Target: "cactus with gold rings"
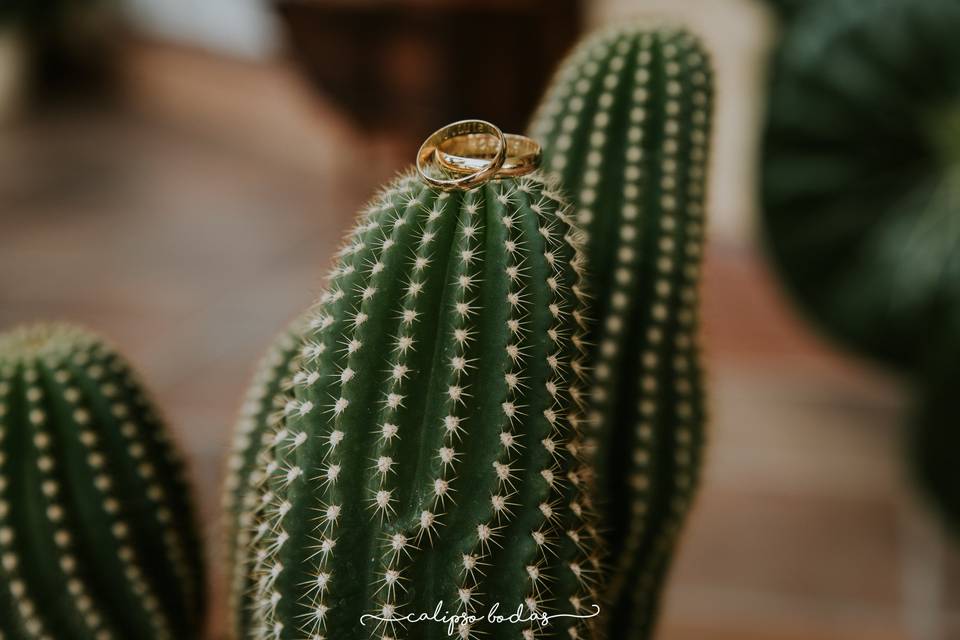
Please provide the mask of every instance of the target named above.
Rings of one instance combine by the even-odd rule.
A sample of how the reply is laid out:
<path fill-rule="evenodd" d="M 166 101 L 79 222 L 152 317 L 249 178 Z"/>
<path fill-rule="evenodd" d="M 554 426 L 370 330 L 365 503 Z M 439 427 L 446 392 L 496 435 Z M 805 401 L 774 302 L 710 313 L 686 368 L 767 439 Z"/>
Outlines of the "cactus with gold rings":
<path fill-rule="evenodd" d="M 0 637 L 9 640 L 149 640 L 201 638 L 205 598 L 201 548 L 182 459 L 128 364 L 97 336 L 65 325 L 39 325 L 14 330 L 0 336 Z"/>
<path fill-rule="evenodd" d="M 608 534 L 608 565 L 614 570 L 607 591 L 606 632 L 610 638 L 647 638 L 652 634 L 663 584 L 677 539 L 691 504 L 700 475 L 705 417 L 703 384 L 698 351 L 698 291 L 705 224 L 704 209 L 713 90 L 709 58 L 698 39 L 680 27 L 638 24 L 614 27 L 587 39 L 560 68 L 531 126 L 531 136 L 543 144 L 545 169 L 559 176 L 574 205 L 574 216 L 584 232 L 587 263 L 586 290 L 591 297 L 587 360 L 596 377 L 591 392 L 589 442 L 596 471 L 602 529 Z"/>
<path fill-rule="evenodd" d="M 435 612 L 478 616 L 478 621 L 457 620 L 452 627 L 457 638 L 592 638 L 599 567 L 588 489 L 591 475 L 580 459 L 584 377 L 579 254 L 561 198 L 541 174 L 491 181 L 467 191 L 438 192 L 409 172 L 395 181 L 372 202 L 344 245 L 303 337 L 292 396 L 266 453 L 253 545 L 255 596 L 252 625 L 241 637 L 257 639 L 332 638 L 449 638 L 446 624 L 405 618 Z M 505 618 L 521 608 L 523 621 L 491 621 L 484 614 L 497 607 Z M 543 628 L 531 616 L 570 614 Z"/>

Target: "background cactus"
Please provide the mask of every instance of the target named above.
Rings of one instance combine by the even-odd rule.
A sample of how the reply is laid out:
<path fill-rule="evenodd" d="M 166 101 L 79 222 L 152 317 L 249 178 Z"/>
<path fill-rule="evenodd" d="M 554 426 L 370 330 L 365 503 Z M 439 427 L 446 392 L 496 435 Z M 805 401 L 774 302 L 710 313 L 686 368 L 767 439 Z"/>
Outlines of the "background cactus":
<path fill-rule="evenodd" d="M 956 487 L 960 486 L 960 454 L 949 446 L 956 423 L 948 406 L 960 341 L 960 212 L 956 196 L 960 151 L 957 141 L 960 128 L 960 41 L 954 36 L 960 28 L 960 4 L 945 0 L 819 0 L 788 24 L 773 64 L 763 164 L 764 227 L 768 252 L 781 278 L 803 311 L 840 344 L 902 373 L 916 391 L 920 415 L 910 424 L 911 459 L 924 488 L 954 524 L 960 519 Z"/>
<path fill-rule="evenodd" d="M 365 613 L 387 618 L 434 611 L 441 600 L 449 614 L 471 612 L 482 615 L 497 602 L 504 616 L 516 610 L 591 614 L 597 568 L 589 499 L 582 494 L 590 478 L 578 459 L 582 377 L 577 253 L 560 200 L 539 175 L 493 182 L 467 192 L 437 193 L 409 174 L 399 178 L 373 202 L 341 252 L 301 345 L 301 364 L 282 424 L 273 437 L 256 538 L 256 623 L 248 638 L 447 638 L 444 624 L 360 621 Z M 542 630 L 535 623 L 455 625 L 457 638 L 587 638 L 591 621 L 561 618 Z"/>
<path fill-rule="evenodd" d="M 96 337 L 75 328 L 56 325 L 18 329 L 0 337 L 0 637 L 11 639 L 78 640 L 200 638 L 204 605 L 204 584 L 200 545 L 181 460 L 126 362 Z"/>
<path fill-rule="evenodd" d="M 607 616 L 610 638 L 642 638 L 651 634 L 660 590 L 680 528 L 691 503 L 699 476 L 704 423 L 704 396 L 697 344 L 698 288 L 704 233 L 704 200 L 712 105 L 712 76 L 708 58 L 697 38 L 680 28 L 633 25 L 608 30 L 585 41 L 563 64 L 531 128 L 531 135 L 544 144 L 545 169 L 557 173 L 574 201 L 576 219 L 584 231 L 587 260 L 586 290 L 591 297 L 587 360 L 596 377 L 591 394 L 590 449 L 594 452 L 602 529 L 608 536 L 609 563 L 615 572 L 606 597 L 612 604 Z"/>
<path fill-rule="evenodd" d="M 954 35 L 960 26 L 960 4 L 943 0 L 834 0 L 817 2 L 788 26 L 773 65 L 763 168 L 764 225 L 768 251 L 779 274 L 804 311 L 840 343 L 907 373 L 923 369 L 928 346 L 946 336 L 960 336 L 960 235 L 955 194 L 960 148 L 957 143 L 960 43 Z"/>
<path fill-rule="evenodd" d="M 256 524 L 255 519 L 264 479 L 262 473 L 269 451 L 269 444 L 292 390 L 292 379 L 298 367 L 298 358 L 301 348 L 300 339 L 306 327 L 302 319 L 298 318 L 276 338 L 258 365 L 234 431 L 233 446 L 224 490 L 223 503 L 227 577 L 229 586 L 231 623 L 235 638 L 243 638 L 249 633 L 254 601 L 254 595 L 250 547 Z"/>

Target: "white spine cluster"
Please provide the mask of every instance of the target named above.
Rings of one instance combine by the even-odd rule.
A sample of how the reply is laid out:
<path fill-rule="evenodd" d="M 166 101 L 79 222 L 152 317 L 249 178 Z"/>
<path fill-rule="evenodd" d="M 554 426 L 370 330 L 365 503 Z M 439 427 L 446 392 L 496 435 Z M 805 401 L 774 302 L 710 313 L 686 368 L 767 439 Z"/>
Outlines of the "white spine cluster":
<path fill-rule="evenodd" d="M 587 299 L 581 281 L 584 268 L 582 249 L 584 238 L 580 231 L 572 227 L 566 207 L 559 196 L 550 189 L 545 191 L 546 197 L 531 206 L 540 223 L 539 232 L 545 240 L 545 259 L 552 271 L 545 284 L 553 297 L 549 308 L 554 324 L 547 332 L 554 351 L 546 360 L 553 376 L 545 385 L 554 405 L 544 411 L 544 417 L 551 426 L 551 434 L 540 443 L 552 457 L 553 465 L 541 475 L 557 478 L 551 485 L 551 504 L 562 504 L 565 498 L 572 497 L 571 503 L 563 505 L 570 513 L 569 528 L 558 532 L 574 543 L 580 553 L 559 571 L 569 571 L 578 585 L 578 590 L 569 597 L 569 603 L 553 604 L 557 608 L 569 604 L 575 613 L 584 613 L 588 602 L 597 602 L 596 583 L 599 571 L 598 534 L 593 524 L 591 492 L 592 488 L 592 472 L 584 460 L 585 444 L 581 435 L 582 418 L 586 405 L 585 388 L 588 376 L 584 359 L 588 347 L 583 340 L 589 324 L 585 314 Z M 541 528 L 530 532 L 541 553 L 541 560 L 546 565 L 551 553 L 548 529 L 551 523 L 545 509 L 541 509 Z M 539 566 L 528 567 L 530 586 L 528 601 L 537 602 L 549 588 Z M 577 620 L 566 628 L 567 636 L 573 640 L 592 636 L 589 625 Z M 566 479 L 559 476 L 559 462 L 563 457 L 571 461 Z M 572 275 L 560 264 L 567 251 L 573 254 L 568 266 Z M 571 335 L 567 335 L 564 319 L 569 315 L 574 321 Z M 526 631 L 525 636 L 535 637 L 537 627 L 531 626 Z M 570 350 L 569 360 L 562 354 Z M 564 491 L 564 480 L 570 488 Z"/>
<path fill-rule="evenodd" d="M 316 443 L 324 452 L 322 466 L 305 471 L 295 463 L 285 468 L 280 467 L 269 452 L 264 456 L 252 537 L 256 554 L 253 569 L 257 581 L 253 614 L 255 637 L 259 639 L 279 638 L 285 626 L 276 613 L 282 595 L 276 584 L 284 569 L 279 552 L 290 536 L 285 530 L 284 519 L 292 508 L 283 496 L 284 492 L 273 489 L 280 478 L 279 489 L 289 489 L 293 483 L 319 482 L 327 490 L 330 500 L 314 509 L 314 544 L 310 551 L 312 582 L 304 587 L 298 631 L 311 640 L 323 640 L 329 606 L 327 597 L 336 577 L 330 566 L 336 543 L 336 530 L 343 504 L 337 497 L 338 480 L 344 464 L 339 448 L 348 434 L 340 427 L 350 404 L 347 398 L 350 384 L 357 374 L 349 365 L 338 373 L 337 393 L 326 406 L 315 406 L 309 401 L 290 400 L 283 409 L 284 417 L 276 426 L 269 449 L 283 448 L 295 461 L 296 450 L 306 445 L 309 435 L 293 426 L 297 419 L 321 412 L 328 427 Z M 372 283 L 384 276 L 382 260 L 394 245 L 393 233 L 406 223 L 405 213 L 398 213 L 387 229 L 381 227 L 376 218 L 392 209 L 391 199 L 411 192 L 412 178 L 398 180 L 394 192 L 387 192 L 371 204 L 338 253 L 340 262 L 329 274 L 326 288 L 312 311 L 294 379 L 295 384 L 307 388 L 317 384 L 319 379 L 318 361 L 332 349 L 341 350 L 348 360 L 363 349 L 360 331 L 369 318 L 362 306 L 371 303 L 376 291 Z M 359 272 L 367 279 L 360 308 L 353 313 L 346 339 L 334 334 L 334 318 L 327 310 L 344 298 L 343 283 Z M 367 265 L 357 258 L 368 242 L 374 242 L 374 259 Z M 400 408 L 400 394 L 390 393 L 383 399 L 387 409 Z M 413 345 L 398 338 L 398 352 L 405 354 Z M 409 201 L 407 209 L 412 213 L 419 204 Z M 380 496 L 385 508 L 389 507 L 388 497 Z M 385 429 L 393 438 L 399 434 Z"/>
<path fill-rule="evenodd" d="M 527 330 L 524 313 L 526 306 L 523 285 L 526 251 L 520 230 L 520 222 L 510 212 L 510 203 L 515 193 L 501 188 L 496 196 L 506 212 L 497 222 L 505 231 L 504 252 L 507 258 L 504 269 L 508 284 L 507 294 L 503 303 L 508 312 L 506 326 L 508 340 L 505 350 L 507 367 L 504 373 L 505 393 L 500 406 L 502 416 L 499 427 L 485 427 L 489 438 L 495 438 L 499 453 L 488 472 L 494 476 L 496 489 L 488 497 L 487 519 L 475 524 L 475 542 L 473 548 L 462 556 L 457 607 L 471 613 L 482 607 L 482 581 L 485 567 L 493 549 L 500 547 L 501 529 L 511 516 L 512 499 L 518 479 L 515 458 L 519 448 L 530 445 L 521 441 L 513 426 L 523 421 L 524 409 L 520 400 L 527 385 L 524 374 L 524 351 L 522 344 Z M 476 638 L 478 632 L 469 625 L 464 625 L 457 631 L 461 639 Z M 484 207 L 485 203 L 479 198 L 470 201 L 473 206 Z"/>
<path fill-rule="evenodd" d="M 412 253 L 407 257 L 409 278 L 403 282 L 403 291 L 397 316 L 399 326 L 386 372 L 387 380 L 376 427 L 377 445 L 371 462 L 375 483 L 370 487 L 371 495 L 369 506 L 380 519 L 396 517 L 394 480 L 399 472 L 398 449 L 400 439 L 422 437 L 400 430 L 401 415 L 407 408 L 405 401 L 409 387 L 418 374 L 409 361 L 413 353 L 428 346 L 420 343 L 417 330 L 425 315 L 434 312 L 424 290 L 431 263 L 441 257 L 435 241 L 442 217 L 454 216 L 457 212 L 446 209 L 448 198 L 440 197 L 430 206 L 412 197 L 407 197 L 405 210 L 398 212 L 394 226 L 415 225 L 418 218 L 424 218 L 415 234 Z M 445 425 L 433 425 L 431 432 L 440 434 L 444 444 L 432 453 L 436 458 L 431 468 L 435 470 L 424 487 L 424 500 L 414 510 L 411 526 L 376 541 L 379 564 L 378 575 L 373 576 L 376 603 L 368 613 L 387 619 L 377 626 L 382 638 L 394 638 L 399 630 L 398 625 L 388 619 L 402 612 L 402 595 L 406 590 L 405 564 L 411 562 L 419 549 L 432 543 L 446 502 L 453 502 L 454 464 L 456 460 L 456 440 Z M 457 356 L 462 356 L 466 344 L 462 345 L 448 364 L 449 394 L 447 401 L 451 425 L 458 419 L 457 409 L 467 394 L 466 389 L 457 386 L 453 379 L 463 375 L 464 367 L 457 371 L 454 366 Z M 470 287 L 469 276 L 455 284 L 462 291 Z"/>

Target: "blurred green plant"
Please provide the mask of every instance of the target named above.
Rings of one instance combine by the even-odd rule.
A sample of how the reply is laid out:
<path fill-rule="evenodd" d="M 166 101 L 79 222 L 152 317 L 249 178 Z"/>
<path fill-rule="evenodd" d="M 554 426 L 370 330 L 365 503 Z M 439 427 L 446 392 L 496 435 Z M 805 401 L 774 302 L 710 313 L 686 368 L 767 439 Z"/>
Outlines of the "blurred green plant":
<path fill-rule="evenodd" d="M 544 143 L 544 168 L 558 175 L 573 201 L 575 215 L 584 233 L 588 263 L 586 281 L 589 294 L 588 362 L 596 377 L 592 388 L 589 441 L 596 470 L 602 530 L 607 534 L 611 575 L 605 623 L 608 638 L 649 638 L 653 632 L 663 588 L 677 541 L 697 489 L 704 446 L 705 402 L 698 339 L 700 269 L 704 243 L 707 166 L 713 108 L 713 79 L 709 56 L 698 38 L 681 28 L 641 23 L 615 27 L 587 39 L 562 66 L 531 127 L 531 135 Z"/>
<path fill-rule="evenodd" d="M 787 24 L 774 61 L 763 158 L 764 227 L 769 253 L 786 286 L 813 321 L 837 341 L 910 377 L 926 396 L 927 363 L 960 336 L 960 116 L 960 3 L 949 0 L 820 0 Z M 960 449 L 946 449 L 917 457 L 938 463 L 922 475 L 935 496 L 946 497 L 960 482 Z M 931 408 L 918 423 L 917 446 L 933 441 L 960 427 L 931 424 L 945 412 Z M 937 406 L 936 392 L 923 406 Z"/>
<path fill-rule="evenodd" d="M 12 640 L 51 638 L 62 640 L 125 638 L 160 640 L 176 637 L 191 640 L 201 636 L 205 601 L 205 589 L 201 542 L 182 459 L 128 364 L 97 336 L 66 325 L 36 325 L 0 334 L 0 613 L 0 637 Z"/>
<path fill-rule="evenodd" d="M 950 320 L 960 309 L 960 144 L 956 138 L 960 99 L 960 41 L 954 35 L 960 23 L 960 4 L 941 0 L 831 0 L 806 13 L 787 29 L 774 66 L 764 153 L 763 188 L 766 234 L 771 257 L 792 292 L 817 322 L 846 345 L 905 371 L 913 371 L 925 357 L 924 346 L 937 334 L 951 331 Z"/>

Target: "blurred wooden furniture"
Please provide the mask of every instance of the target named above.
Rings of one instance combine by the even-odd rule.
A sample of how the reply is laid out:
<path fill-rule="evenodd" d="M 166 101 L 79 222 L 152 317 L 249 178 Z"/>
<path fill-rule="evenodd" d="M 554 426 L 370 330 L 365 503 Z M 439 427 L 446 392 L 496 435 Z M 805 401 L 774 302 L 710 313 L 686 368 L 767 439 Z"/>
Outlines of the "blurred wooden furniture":
<path fill-rule="evenodd" d="M 360 2 L 343 0 L 274 0 L 288 32 L 291 52 L 314 84 L 366 131 L 417 141 L 443 124 L 468 117 L 480 117 L 494 122 L 506 130 L 522 131 L 556 64 L 574 42 L 582 27 L 581 0 L 381 0 Z"/>

